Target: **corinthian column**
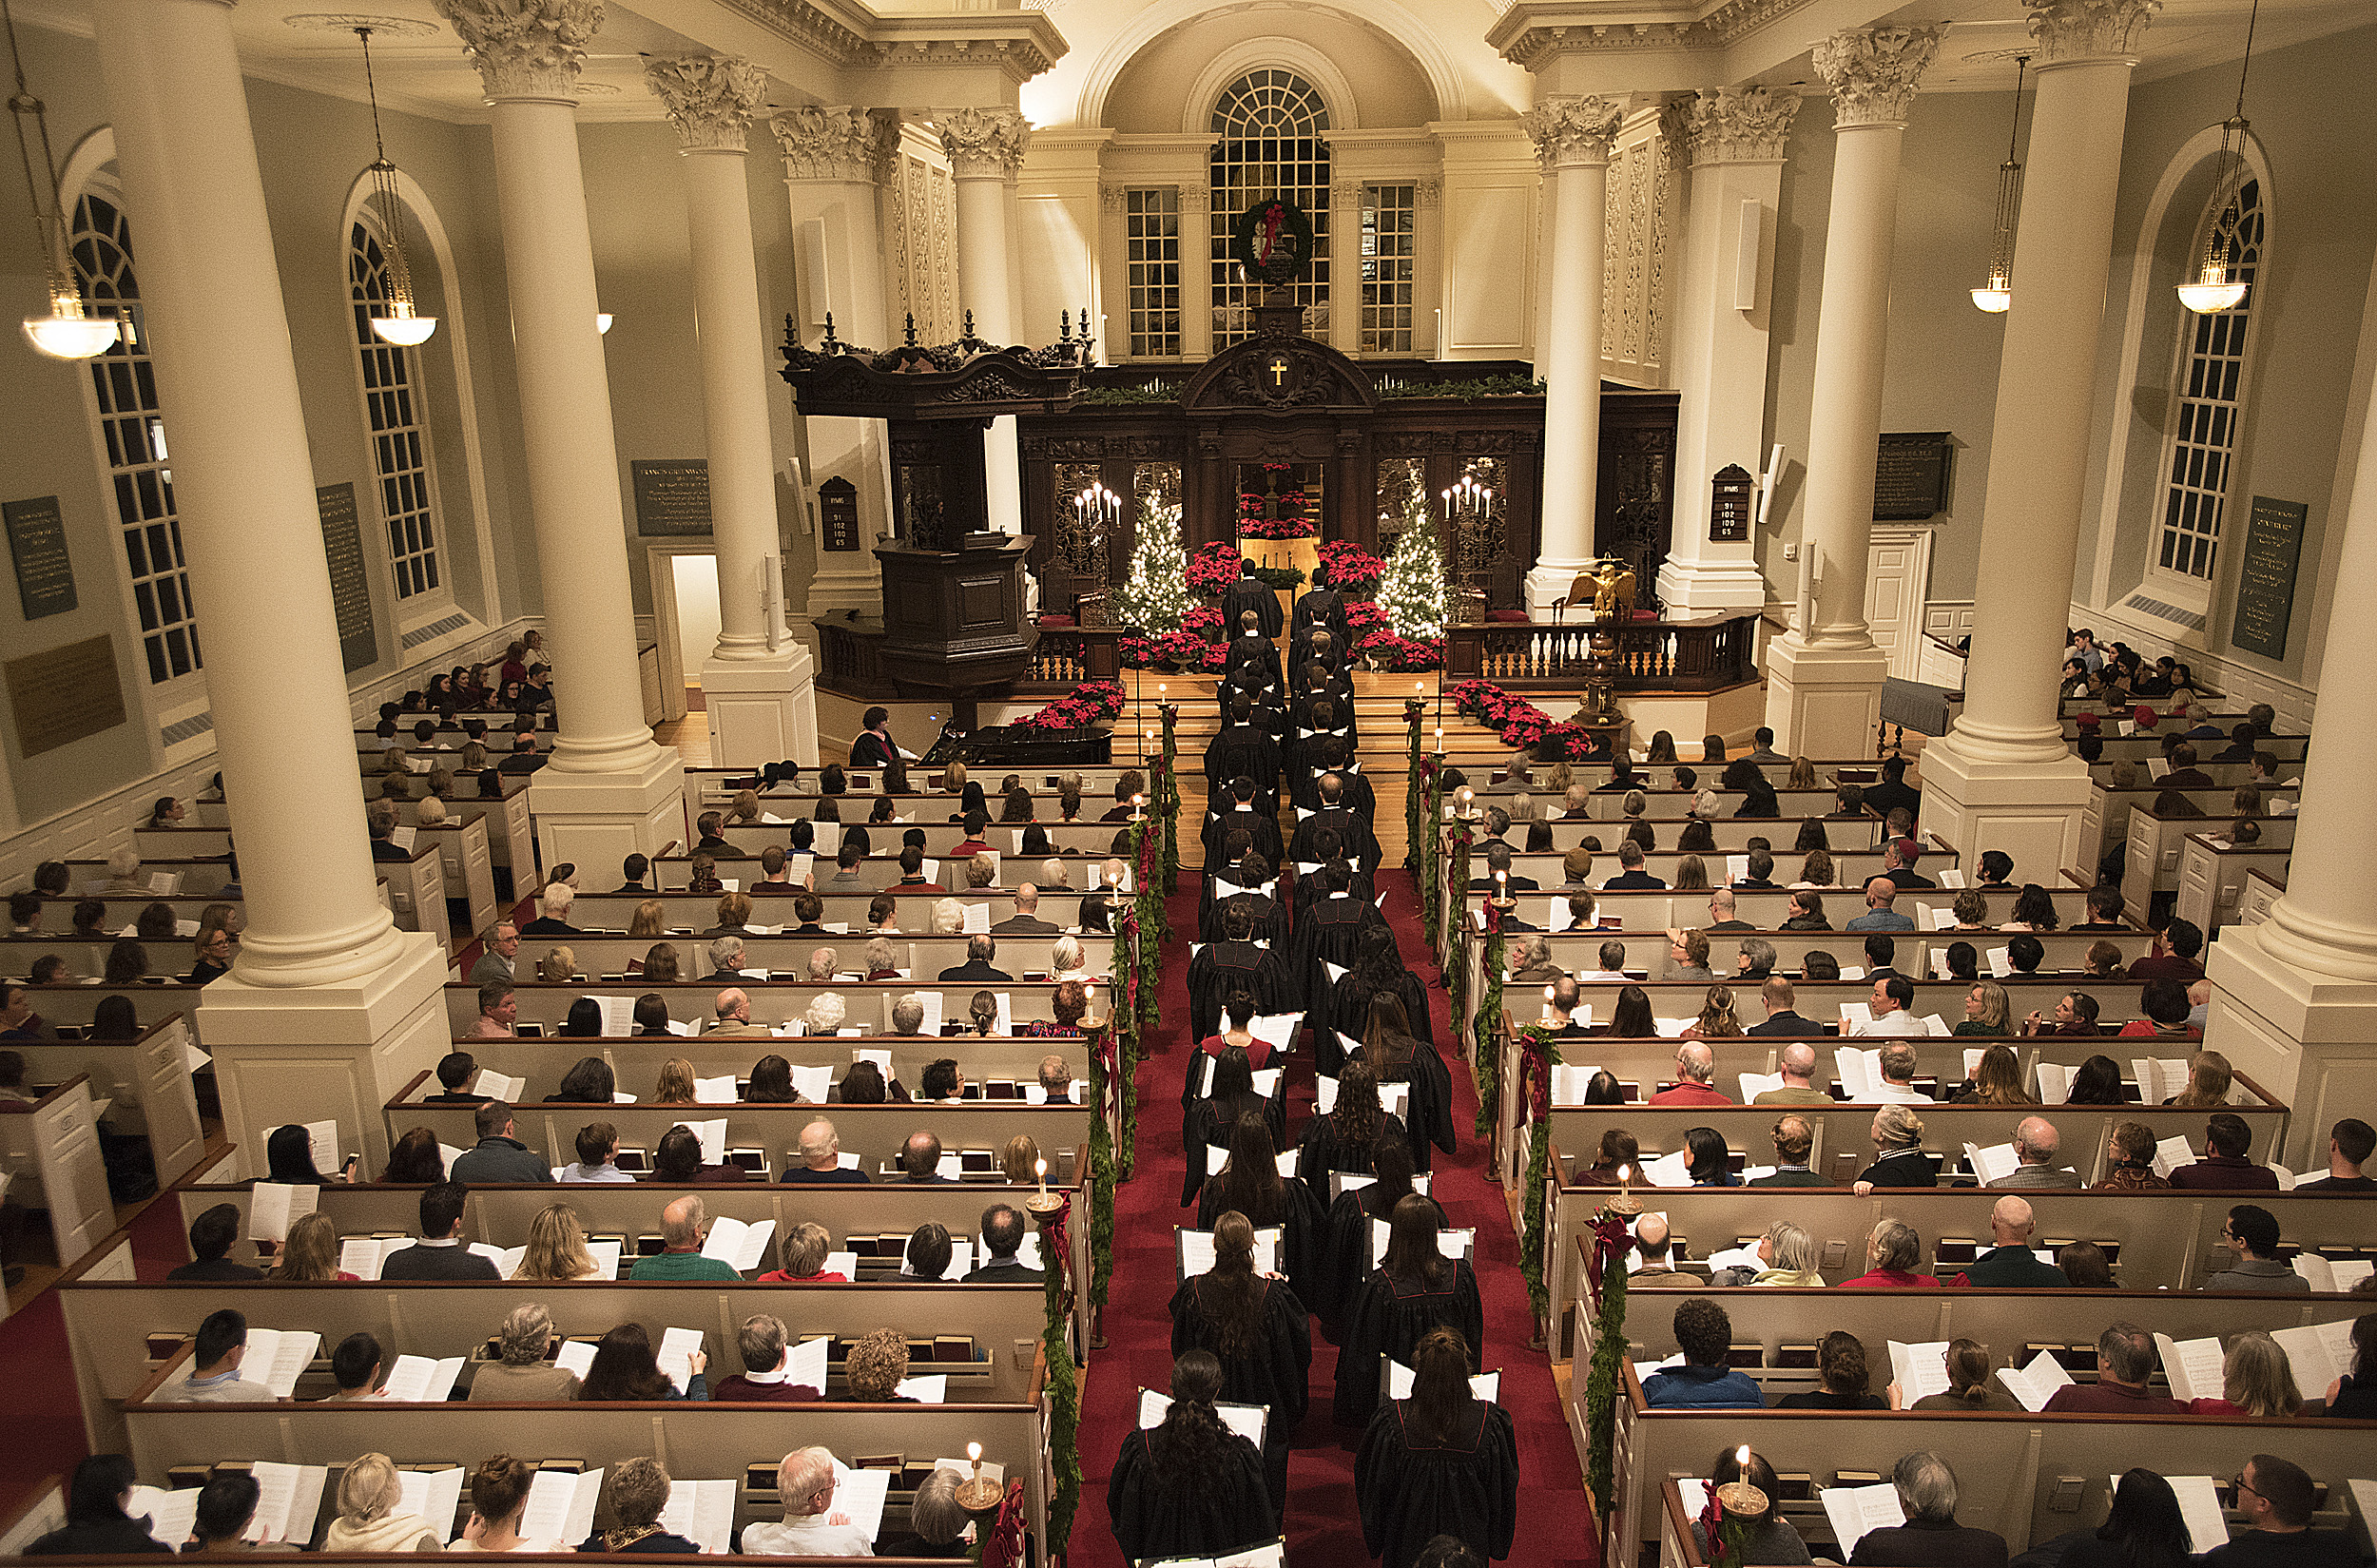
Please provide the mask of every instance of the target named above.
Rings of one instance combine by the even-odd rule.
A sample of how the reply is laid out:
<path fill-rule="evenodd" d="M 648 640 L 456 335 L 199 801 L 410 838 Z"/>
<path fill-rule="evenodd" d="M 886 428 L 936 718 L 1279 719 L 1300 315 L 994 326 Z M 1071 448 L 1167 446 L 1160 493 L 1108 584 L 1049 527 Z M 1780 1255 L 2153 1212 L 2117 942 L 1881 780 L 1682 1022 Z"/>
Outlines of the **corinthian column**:
<path fill-rule="evenodd" d="M 1013 246 L 1007 220 L 1015 181 L 1030 136 L 1030 125 L 1015 108 L 964 108 L 940 111 L 936 120 L 957 187 L 960 309 L 973 312 L 976 335 L 1001 347 L 1015 342 L 1017 330 L 1010 261 Z M 1023 532 L 1020 467 L 1014 416 L 995 419 L 985 436 L 988 526 L 1010 535 Z"/>
<path fill-rule="evenodd" d="M 1548 324 L 1537 336 L 1547 388 L 1540 553 L 1526 579 L 1526 601 L 1532 614 L 1565 594 L 1593 555 L 1599 433 L 1607 167 L 1611 145 L 1622 115 L 1620 105 L 1605 97 L 1554 98 L 1527 112 L 1522 121 L 1551 179 L 1553 209 Z"/>
<path fill-rule="evenodd" d="M 817 763 L 813 655 L 785 632 L 764 328 L 761 319 L 745 164 L 747 129 L 765 94 L 765 74 L 742 58 L 700 56 L 647 62 L 645 75 L 681 138 L 707 437 L 712 521 L 720 586 L 721 630 L 700 669 L 714 765 L 752 766 L 785 758 Z"/>
<path fill-rule="evenodd" d="M 545 864 L 563 861 L 607 868 L 631 853 L 651 854 L 685 834 L 681 763 L 654 744 L 644 709 L 607 369 L 595 322 L 595 280 L 574 116 L 575 89 L 586 48 L 603 20 L 601 0 L 435 0 L 480 73 L 490 106 L 499 213 L 516 358 L 520 409 L 548 643 L 554 655 L 558 736 L 549 765 L 533 776 L 530 794 Z"/>
<path fill-rule="evenodd" d="M 887 319 L 878 186 L 885 163 L 886 126 L 864 107 L 804 106 L 780 111 L 768 122 L 782 151 L 790 220 L 795 235 L 796 294 L 802 339 L 813 345 L 822 338 L 829 316 L 838 340 L 880 351 L 896 341 Z M 851 550 L 828 550 L 821 537 L 804 612 L 813 619 L 849 609 L 880 615 L 880 573 L 870 546 L 890 529 L 888 460 L 883 421 L 803 415 L 812 488 L 839 480 L 853 491 L 860 519 Z"/>
<path fill-rule="evenodd" d="M 1757 567 L 1749 529 L 1737 539 L 1710 538 L 1710 482 L 1718 469 L 1733 464 L 1755 475 L 1762 468 L 1767 378 L 1740 368 L 1766 364 L 1769 320 L 1764 265 L 1778 201 L 1785 145 L 1801 102 L 1798 93 L 1752 87 L 1742 89 L 1705 89 L 1679 106 L 1691 161 L 1690 188 L 1673 354 L 1680 391 L 1675 506 L 1670 551 L 1658 575 L 1659 599 L 1678 614 L 1758 612 L 1768 601 L 1767 582 Z"/>
<path fill-rule="evenodd" d="M 1884 28 L 1835 34 L 1815 46 L 1814 68 L 1833 92 L 1836 111 L 1836 150 L 1811 398 L 1802 552 L 1815 589 L 1808 619 L 1770 645 L 1768 722 L 1788 752 L 1821 757 L 1859 756 L 1871 751 L 1887 657 L 1872 643 L 1864 614 L 1885 350 L 1889 276 L 1903 134 L 1919 79 L 1940 46 L 1939 28 Z"/>
<path fill-rule="evenodd" d="M 2109 269 L 2133 44 L 2160 0 L 2027 0 L 2034 44 L 2035 105 L 2017 242 L 2014 302 L 2007 314 L 1983 512 L 1973 646 L 1966 667 L 1966 706 L 1951 735 L 1924 760 L 1928 827 L 1967 847 L 1982 843 L 2055 867 L 2068 864 L 2077 847 L 2087 773 L 2061 737 L 2057 694 L 2091 439 L 2091 394 Z"/>

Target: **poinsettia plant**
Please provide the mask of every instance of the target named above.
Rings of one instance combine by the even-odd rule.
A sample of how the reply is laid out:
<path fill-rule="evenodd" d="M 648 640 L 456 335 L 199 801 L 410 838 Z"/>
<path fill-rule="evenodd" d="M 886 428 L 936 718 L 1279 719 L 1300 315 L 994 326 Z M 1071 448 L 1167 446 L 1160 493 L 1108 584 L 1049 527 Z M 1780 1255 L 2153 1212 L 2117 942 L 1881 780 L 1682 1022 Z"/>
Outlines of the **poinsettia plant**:
<path fill-rule="evenodd" d="M 1367 593 L 1375 590 L 1384 571 L 1384 561 L 1349 541 L 1337 540 L 1322 544 L 1317 552 L 1322 565 L 1327 569 L 1329 586 L 1343 594 Z"/>
<path fill-rule="evenodd" d="M 1417 640 L 1403 637 L 1389 629 L 1381 628 L 1357 637 L 1356 648 L 1367 660 L 1373 669 L 1394 672 L 1414 672 L 1440 668 L 1443 662 L 1443 644 L 1441 640 Z"/>
<path fill-rule="evenodd" d="M 1239 552 L 1232 542 L 1216 540 L 1200 547 L 1189 558 L 1186 567 L 1187 586 L 1192 594 L 1202 598 L 1217 600 L 1223 597 L 1239 579 L 1241 572 Z"/>
<path fill-rule="evenodd" d="M 1120 684 L 1112 682 L 1091 682 L 1078 687 L 1072 694 L 1050 704 L 1035 712 L 1012 722 L 1009 727 L 1028 731 L 1067 732 L 1086 731 L 1097 723 L 1114 718 L 1123 708 L 1126 694 Z"/>
<path fill-rule="evenodd" d="M 1185 671 L 1218 672 L 1227 668 L 1227 649 L 1222 644 L 1185 629 L 1154 639 L 1126 636 L 1118 644 L 1121 661 L 1128 668 L 1145 668 L 1159 665 L 1169 666 Z"/>
<path fill-rule="evenodd" d="M 1444 695 L 1460 713 L 1495 728 L 1505 745 L 1532 748 L 1538 757 L 1580 760 L 1593 755 L 1597 746 L 1593 732 L 1573 722 L 1555 722 L 1545 711 L 1484 680 L 1456 682 L 1445 688 Z"/>
<path fill-rule="evenodd" d="M 1260 515 L 1260 507 L 1251 513 L 1242 511 L 1240 532 L 1243 536 L 1276 540 L 1314 537 L 1320 532 L 1318 522 L 1302 513 L 1286 515 L 1286 507 L 1283 504 L 1283 515 L 1276 519 L 1267 519 Z"/>

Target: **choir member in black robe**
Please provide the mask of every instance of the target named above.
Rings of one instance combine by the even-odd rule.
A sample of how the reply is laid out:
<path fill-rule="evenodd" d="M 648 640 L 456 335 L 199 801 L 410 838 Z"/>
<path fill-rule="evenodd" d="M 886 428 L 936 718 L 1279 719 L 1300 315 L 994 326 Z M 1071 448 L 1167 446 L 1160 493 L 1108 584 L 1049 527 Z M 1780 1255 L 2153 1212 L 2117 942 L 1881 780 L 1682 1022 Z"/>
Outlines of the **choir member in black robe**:
<path fill-rule="evenodd" d="M 1291 645 L 1287 671 L 1291 694 L 1320 692 L 1350 696 L 1351 683 L 1346 668 L 1348 645 L 1326 628 L 1315 627 L 1297 634 Z"/>
<path fill-rule="evenodd" d="M 1246 1216 L 1232 1210 L 1218 1216 L 1214 1226 L 1215 1264 L 1210 1271 L 1183 1281 L 1170 1303 L 1171 1345 L 1175 1358 L 1191 1348 L 1212 1353 L 1222 1367 L 1222 1399 L 1269 1407 L 1263 1447 L 1266 1480 L 1275 1513 L 1284 1517 L 1289 1451 L 1309 1403 L 1310 1333 L 1306 1307 L 1288 1284 L 1258 1274 L 1252 1266 L 1253 1226 Z"/>
<path fill-rule="evenodd" d="M 1508 1558 L 1515 1536 L 1518 1478 L 1514 1425 L 1507 1410 L 1474 1398 L 1466 1380 L 1476 1355 L 1451 1328 L 1429 1332 L 1414 1350 L 1412 1397 L 1383 1404 L 1371 1422 L 1357 1452 L 1355 1488 L 1366 1546 L 1388 1568 L 1412 1568 L 1425 1544 L 1440 1534 L 1454 1536 L 1483 1558 Z"/>
<path fill-rule="evenodd" d="M 1297 599 L 1292 625 L 1299 633 L 1315 625 L 1326 625 L 1342 646 L 1350 646 L 1343 598 L 1330 587 L 1327 566 L 1324 564 L 1313 569 L 1308 590 Z"/>
<path fill-rule="evenodd" d="M 1415 1192 L 1409 1145 L 1387 1138 L 1374 1143 L 1373 1181 L 1342 1192 L 1330 1205 L 1310 1277 L 1307 1303 L 1335 1337 L 1339 1332 L 1351 1304 L 1371 1270 L 1373 1223 L 1389 1223 L 1396 1204 Z M 1423 1195 L 1435 1210 L 1439 1229 L 1445 1227 L 1442 1210 Z"/>
<path fill-rule="evenodd" d="M 1253 562 L 1242 554 L 1239 580 L 1230 587 L 1222 604 L 1222 625 L 1233 628 L 1241 626 L 1243 613 L 1251 609 L 1257 615 L 1257 628 L 1263 637 L 1275 639 L 1285 630 L 1285 619 L 1276 590 L 1252 575 Z"/>
<path fill-rule="evenodd" d="M 1415 1168 L 1424 1171 L 1431 1168 L 1431 1146 L 1449 1155 L 1456 1151 L 1456 1137 L 1451 1110 L 1451 1083 L 1448 1072 L 1436 1051 L 1413 1038 L 1402 1001 L 1391 992 L 1378 992 L 1372 997 L 1359 1049 L 1349 1059 L 1368 1066 L 1380 1085 L 1401 1083 L 1409 1087 L 1403 1117 Z"/>
<path fill-rule="evenodd" d="M 1300 1144 L 1299 1174 L 1319 1192 L 1326 1192 L 1330 1173 L 1362 1174 L 1374 1169 L 1376 1142 L 1388 1141 L 1410 1144 L 1409 1135 L 1401 1118 L 1384 1111 L 1372 1070 L 1358 1060 L 1348 1060 L 1336 1077 L 1336 1097 L 1330 1111 L 1315 1115 L 1306 1126 Z"/>
<path fill-rule="evenodd" d="M 1293 920 L 1299 925 L 1308 917 L 1314 904 L 1330 891 L 1323 872 L 1333 868 L 1343 872 L 1345 879 L 1343 890 L 1350 898 L 1376 908 L 1377 891 L 1372 874 L 1358 869 L 1345 860 L 1343 847 L 1334 830 L 1325 829 L 1315 836 L 1311 845 L 1317 851 L 1315 861 L 1296 863 L 1297 876 L 1290 892 Z M 1363 921 L 1365 929 L 1384 926 L 1382 916 L 1377 922 Z"/>
<path fill-rule="evenodd" d="M 1222 824 L 1220 865 L 1239 865 L 1252 850 L 1251 817 L 1241 817 L 1233 823 Z M 1220 940 L 1221 930 L 1213 912 L 1218 896 L 1218 876 L 1199 877 L 1198 941 Z M 1208 865 L 1216 863 L 1208 851 Z M 1208 826 L 1214 826 L 1213 818 L 1208 814 Z"/>
<path fill-rule="evenodd" d="M 1275 812 L 1260 803 L 1260 787 L 1254 780 L 1243 774 L 1232 779 L 1226 794 L 1215 800 L 1200 835 L 1204 850 L 1203 866 L 1213 867 L 1232 863 L 1226 842 L 1230 831 L 1244 828 L 1249 835 L 1249 848 L 1277 863 L 1285 854 Z"/>
<path fill-rule="evenodd" d="M 1257 1229 L 1281 1229 L 1277 1264 L 1292 1285 L 1311 1279 L 1324 1216 L 1310 1188 L 1300 1178 L 1283 1177 L 1278 1171 L 1278 1148 L 1266 1116 L 1242 1115 L 1229 1133 L 1229 1159 L 1206 1183 L 1200 1198 L 1198 1229 L 1209 1230 L 1222 1214 L 1234 1210 L 1245 1215 Z"/>
<path fill-rule="evenodd" d="M 1338 832 L 1347 857 L 1366 870 L 1376 870 L 1382 855 L 1368 821 L 1350 808 L 1343 775 L 1329 771 L 1318 783 L 1319 810 L 1300 818 L 1290 850 L 1296 860 L 1303 861 L 1313 858 L 1306 852 L 1314 836 L 1325 828 Z"/>
<path fill-rule="evenodd" d="M 1469 1262 L 1442 1257 L 1439 1249 L 1436 1207 L 1416 1194 L 1399 1202 L 1390 1223 L 1390 1239 L 1380 1268 L 1368 1276 L 1350 1307 L 1338 1360 L 1334 1417 L 1340 1424 L 1365 1425 L 1379 1406 L 1382 1384 L 1381 1354 L 1412 1366 L 1414 1347 L 1429 1330 L 1447 1326 L 1459 1331 L 1466 1347 L 1466 1371 L 1478 1372 L 1483 1330 L 1481 1298 Z"/>
<path fill-rule="evenodd" d="M 1253 703 L 1243 693 L 1235 693 L 1226 709 L 1229 720 L 1205 750 L 1204 766 L 1209 798 L 1218 800 L 1231 780 L 1244 774 L 1256 782 L 1259 796 L 1267 795 L 1275 801 L 1284 759 L 1278 742 L 1268 730 L 1255 722 Z"/>
<path fill-rule="evenodd" d="M 1183 1137 L 1185 1172 L 1181 1202 L 1184 1206 L 1195 1200 L 1207 1179 L 1209 1161 L 1218 1164 L 1208 1152 L 1210 1147 L 1227 1147 L 1239 1119 L 1249 1114 L 1260 1118 L 1271 1129 L 1276 1145 L 1285 1123 L 1284 1094 L 1266 1098 L 1254 1090 L 1246 1052 L 1226 1049 L 1216 1060 L 1212 1094 L 1191 1102 L 1184 1117 Z M 1202 1069 L 1192 1063 L 1191 1071 L 1201 1074 Z"/>
<path fill-rule="evenodd" d="M 1242 616 L 1240 634 L 1228 645 L 1225 669 L 1233 683 L 1248 687 L 1267 687 L 1276 690 L 1285 687 L 1285 679 L 1277 644 L 1245 626 Z"/>
<path fill-rule="evenodd" d="M 1206 945 L 1192 957 L 1188 978 L 1191 1014 L 1191 1039 L 1201 1039 L 1216 1031 L 1227 997 L 1233 991 L 1244 989 L 1254 998 L 1258 1012 L 1267 1016 L 1288 1011 L 1288 987 L 1277 950 L 1256 946 L 1252 937 L 1253 912 L 1243 905 L 1225 912 L 1223 919 L 1224 941 Z"/>
<path fill-rule="evenodd" d="M 1299 809 L 1316 811 L 1321 807 L 1320 787 L 1323 779 L 1335 772 L 1343 786 L 1339 804 L 1365 823 L 1375 824 L 1377 818 L 1377 798 L 1368 777 L 1361 772 L 1351 743 L 1340 735 L 1319 737 L 1312 745 L 1312 765 L 1290 776 L 1289 792 Z"/>
<path fill-rule="evenodd" d="M 1336 1076 L 1350 1044 L 1337 1036 L 1340 1030 L 1358 1040 L 1364 1038 L 1372 997 L 1382 994 L 1393 995 L 1402 1005 L 1410 1035 L 1432 1046 L 1434 1038 L 1426 987 L 1402 958 L 1391 927 L 1382 922 L 1363 930 L 1357 959 L 1325 1000 L 1306 1009 L 1305 1023 L 1315 1030 L 1315 1060 L 1323 1075 Z"/>
<path fill-rule="evenodd" d="M 1201 879 L 1214 893 L 1216 902 L 1200 917 L 1200 940 L 1212 941 L 1224 936 L 1225 909 L 1241 904 L 1252 915 L 1251 939 L 1270 942 L 1274 951 L 1285 953 L 1292 934 L 1285 901 L 1278 897 L 1278 883 L 1271 865 L 1261 856 L 1249 851 L 1213 876 Z"/>
<path fill-rule="evenodd" d="M 1251 1442 L 1227 1428 L 1212 1405 L 1222 1385 L 1222 1368 L 1208 1352 L 1190 1350 L 1176 1358 L 1171 1380 L 1172 1403 L 1162 1424 L 1131 1433 L 1124 1442 L 1108 1484 L 1108 1505 L 1113 1536 L 1127 1559 L 1220 1556 L 1275 1539 L 1280 1530 L 1266 1484 L 1261 1455 Z"/>
<path fill-rule="evenodd" d="M 1299 918 L 1284 973 L 1287 986 L 1284 1001 L 1304 1007 L 1329 979 L 1324 962 L 1349 970 L 1359 954 L 1362 935 L 1366 926 L 1385 923 L 1372 900 L 1351 895 L 1352 876 L 1343 861 L 1332 861 L 1318 874 L 1324 890 Z M 1190 981 L 1192 1001 L 1196 995 L 1193 963 Z M 1266 1013 L 1284 1010 L 1266 1006 Z"/>
<path fill-rule="evenodd" d="M 1298 699 L 1289 708 L 1289 729 L 1282 749 L 1282 761 L 1291 782 L 1291 794 L 1294 782 L 1309 777 L 1318 762 L 1321 745 L 1333 738 L 1353 745 L 1357 737 L 1350 695 L 1340 697 L 1331 693 Z M 1300 799 L 1298 803 L 1309 811 L 1314 805 L 1310 799 Z"/>

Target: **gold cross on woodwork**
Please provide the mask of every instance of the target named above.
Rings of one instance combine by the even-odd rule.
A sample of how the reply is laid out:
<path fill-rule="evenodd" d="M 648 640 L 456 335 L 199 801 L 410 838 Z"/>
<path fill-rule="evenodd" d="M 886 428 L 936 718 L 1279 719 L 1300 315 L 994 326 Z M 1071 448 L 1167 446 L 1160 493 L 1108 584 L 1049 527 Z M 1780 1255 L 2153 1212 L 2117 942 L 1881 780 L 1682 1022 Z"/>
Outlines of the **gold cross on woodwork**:
<path fill-rule="evenodd" d="M 1283 390 L 1290 368 L 1287 358 L 1281 357 L 1272 358 L 1266 368 L 1272 387 L 1276 390 Z"/>

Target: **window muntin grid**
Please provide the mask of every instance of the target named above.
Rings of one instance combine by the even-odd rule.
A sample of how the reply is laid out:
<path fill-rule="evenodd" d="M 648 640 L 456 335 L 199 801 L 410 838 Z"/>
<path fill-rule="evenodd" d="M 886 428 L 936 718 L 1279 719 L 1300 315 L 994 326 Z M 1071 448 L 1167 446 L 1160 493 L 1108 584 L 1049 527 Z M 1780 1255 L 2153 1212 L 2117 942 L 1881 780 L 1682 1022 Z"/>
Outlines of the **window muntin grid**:
<path fill-rule="evenodd" d="M 1125 194 L 1128 256 L 1129 354 L 1133 358 L 1177 358 L 1183 353 L 1180 203 L 1177 186 L 1129 188 Z"/>
<path fill-rule="evenodd" d="M 2174 416 L 2155 564 L 2163 571 L 2208 582 L 2213 578 L 2241 413 L 2243 373 L 2265 227 L 2258 180 L 2248 178 L 2222 213 L 2206 212 L 2207 227 L 2216 221 L 2227 234 L 2229 276 L 2248 286 L 2236 307 L 2211 315 L 2182 314 L 2174 387 Z M 2190 250 L 2191 266 L 2204 253 L 2201 242 Z"/>
<path fill-rule="evenodd" d="M 1266 286 L 1244 277 L 1230 254 L 1234 225 L 1242 214 L 1259 200 L 1281 197 L 1303 208 L 1314 227 L 1313 256 L 1306 276 L 1292 286 L 1293 299 L 1307 309 L 1307 325 L 1318 326 L 1329 301 L 1330 152 L 1324 137 L 1329 126 L 1328 109 L 1316 88 L 1290 70 L 1268 68 L 1253 70 L 1221 92 L 1208 125 L 1217 139 L 1210 160 L 1209 266 L 1216 351 L 1244 339 L 1252 328 L 1251 306 L 1260 301 Z"/>
<path fill-rule="evenodd" d="M 1413 351 L 1413 313 L 1416 278 L 1416 187 L 1409 184 L 1364 185 L 1362 217 L 1362 309 L 1360 347 L 1363 354 L 1407 354 Z"/>
<path fill-rule="evenodd" d="M 396 593 L 401 601 L 436 590 L 440 585 L 435 497 L 416 400 L 415 350 L 386 342 L 372 332 L 371 319 L 390 297 L 389 264 L 377 236 L 358 221 L 350 233 L 349 278 L 360 375 Z"/>

